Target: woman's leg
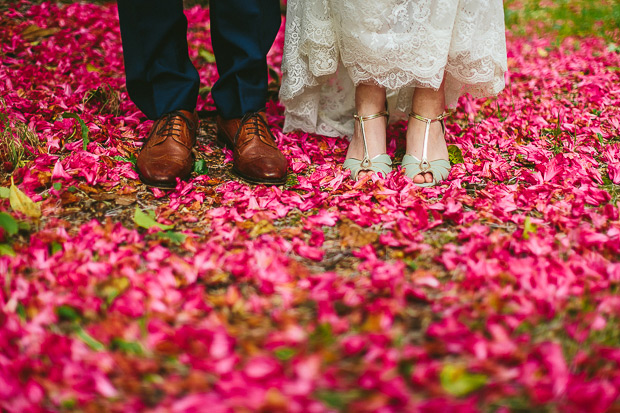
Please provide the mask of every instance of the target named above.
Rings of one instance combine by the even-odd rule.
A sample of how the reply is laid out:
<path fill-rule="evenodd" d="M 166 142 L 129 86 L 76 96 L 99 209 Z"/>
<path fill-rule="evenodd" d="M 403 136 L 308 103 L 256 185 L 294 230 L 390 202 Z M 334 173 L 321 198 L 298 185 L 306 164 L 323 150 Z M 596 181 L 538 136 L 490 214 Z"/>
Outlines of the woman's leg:
<path fill-rule="evenodd" d="M 412 101 L 412 111 L 424 117 L 431 118 L 435 118 L 445 111 L 445 102 L 444 81 L 439 89 L 435 90 L 428 88 L 416 88 Z M 442 127 L 440 122 L 433 122 L 430 127 L 427 154 L 429 161 L 440 159 L 449 159 L 447 148 Z M 420 159 L 422 158 L 423 148 L 423 143 L 426 127 L 426 123 L 418 120 L 414 118 L 410 118 L 408 123 L 407 136 L 407 153 L 415 156 Z M 416 183 L 433 182 L 433 175 L 429 172 L 417 174 L 412 180 Z"/>
<path fill-rule="evenodd" d="M 359 116 L 366 116 L 381 112 L 385 110 L 386 95 L 384 88 L 375 85 L 361 84 L 356 87 L 355 100 L 356 111 Z M 371 159 L 377 155 L 382 154 L 386 152 L 386 126 L 387 118 L 383 116 L 364 123 L 367 141 L 368 152 Z M 356 121 L 354 133 L 347 152 L 346 159 L 353 158 L 362 160 L 364 155 L 364 145 L 359 122 Z M 360 172 L 360 178 L 365 174 L 370 172 Z"/>

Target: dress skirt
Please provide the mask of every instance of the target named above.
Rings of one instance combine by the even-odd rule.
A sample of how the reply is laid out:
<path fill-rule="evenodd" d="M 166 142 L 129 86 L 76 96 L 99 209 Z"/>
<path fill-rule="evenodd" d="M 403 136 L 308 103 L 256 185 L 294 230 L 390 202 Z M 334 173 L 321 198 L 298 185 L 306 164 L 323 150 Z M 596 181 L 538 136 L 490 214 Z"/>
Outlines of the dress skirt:
<path fill-rule="evenodd" d="M 438 89 L 445 75 L 446 106 L 453 108 L 462 94 L 468 93 L 477 98 L 496 95 L 505 87 L 504 74 L 507 69 L 503 0 L 288 0 L 285 39 L 282 67 L 283 77 L 279 98 L 285 107 L 285 120 L 284 131 L 300 130 L 327 136 L 352 136 L 353 122 L 355 85 L 362 83 L 376 84 L 386 88 L 390 113 L 409 113 L 414 89 L 418 87 Z"/>

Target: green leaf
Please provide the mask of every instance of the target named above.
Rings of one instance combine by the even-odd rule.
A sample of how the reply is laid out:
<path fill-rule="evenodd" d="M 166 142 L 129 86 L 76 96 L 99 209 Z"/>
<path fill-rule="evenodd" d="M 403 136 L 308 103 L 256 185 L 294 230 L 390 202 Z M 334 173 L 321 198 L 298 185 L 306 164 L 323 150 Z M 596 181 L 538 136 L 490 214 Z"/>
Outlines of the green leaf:
<path fill-rule="evenodd" d="M 197 173 L 199 175 L 206 175 L 208 172 L 208 167 L 207 167 L 204 159 L 197 159 L 194 164 L 193 171 Z"/>
<path fill-rule="evenodd" d="M 12 247 L 10 245 L 6 244 L 0 244 L 0 256 L 8 255 L 9 256 L 16 256 L 16 254 Z"/>
<path fill-rule="evenodd" d="M 315 330 L 310 334 L 310 340 L 313 345 L 317 347 L 325 347 L 332 344 L 335 340 L 333 335 L 332 328 L 330 324 L 325 322 L 320 324 L 316 326 Z"/>
<path fill-rule="evenodd" d="M 83 150 L 86 151 L 87 149 L 87 145 L 89 142 L 88 132 L 89 132 L 88 128 L 85 123 L 77 114 L 70 112 L 67 112 L 63 113 L 63 118 L 67 119 L 68 118 L 76 119 L 78 122 L 80 126 L 83 145 Z"/>
<path fill-rule="evenodd" d="M 16 235 L 19 229 L 17 220 L 16 220 L 9 214 L 4 212 L 0 212 L 0 225 L 8 235 Z"/>
<path fill-rule="evenodd" d="M 287 179 L 286 186 L 289 187 L 295 186 L 299 184 L 299 183 L 297 175 L 293 174 L 289 174 L 289 175 Z"/>
<path fill-rule="evenodd" d="M 71 410 L 75 408 L 77 404 L 77 403 L 76 399 L 72 398 L 68 398 L 70 399 L 63 400 L 61 403 L 61 407 L 62 407 L 67 410 Z"/>
<path fill-rule="evenodd" d="M 206 95 L 211 92 L 212 88 L 211 86 L 204 86 L 199 89 L 199 95 L 203 96 Z"/>
<path fill-rule="evenodd" d="M 282 361 L 286 361 L 290 359 L 296 354 L 296 350 L 292 348 L 288 347 L 282 347 L 275 350 L 274 349 L 274 353 L 277 358 Z"/>
<path fill-rule="evenodd" d="M 129 162 L 133 164 L 135 166 L 137 162 L 137 158 L 132 154 L 129 158 L 117 155 L 112 158 L 115 159 L 115 160 L 123 162 Z"/>
<path fill-rule="evenodd" d="M 404 259 L 404 262 L 410 270 L 415 271 L 418 267 L 418 265 L 416 261 L 412 259 Z"/>
<path fill-rule="evenodd" d="M 528 240 L 530 236 L 530 234 L 536 234 L 537 230 L 537 226 L 536 225 L 531 223 L 531 220 L 529 216 L 526 216 L 524 223 L 524 227 L 522 235 L 523 239 Z"/>
<path fill-rule="evenodd" d="M 50 248 L 51 254 L 52 255 L 60 251 L 62 251 L 62 244 L 59 243 L 55 241 L 54 241 L 50 244 Z"/>
<path fill-rule="evenodd" d="M 53 183 L 53 188 L 58 191 L 62 188 L 62 183 L 58 182 L 54 182 L 56 183 Z"/>
<path fill-rule="evenodd" d="M 440 373 L 440 381 L 443 388 L 447 393 L 457 397 L 462 397 L 484 386 L 487 382 L 487 376 L 480 374 L 474 374 L 468 373 L 464 367 L 450 364 L 445 364 Z"/>
<path fill-rule="evenodd" d="M 69 186 L 67 190 L 72 193 L 74 193 L 78 190 L 75 186 L 71 185 L 73 186 Z"/>
<path fill-rule="evenodd" d="M 207 63 L 215 63 L 215 57 L 213 53 L 201 47 L 199 50 L 198 55 Z"/>
<path fill-rule="evenodd" d="M 6 187 L 0 187 L 0 198 L 8 199 L 10 196 L 10 188 Z"/>
<path fill-rule="evenodd" d="M 136 205 L 134 216 L 134 222 L 139 226 L 148 229 L 155 226 L 163 230 L 168 230 L 173 228 L 173 225 L 167 225 L 159 223 L 155 220 L 154 212 L 150 210 L 148 214 L 144 212 Z"/>
<path fill-rule="evenodd" d="M 360 390 L 330 390 L 322 389 L 324 390 L 319 390 L 315 393 L 316 397 L 329 407 L 339 410 L 346 410 L 346 407 L 350 405 L 354 401 L 364 395 Z"/>
<path fill-rule="evenodd" d="M 76 321 L 80 319 L 80 313 L 74 308 L 68 305 L 62 305 L 57 307 L 55 311 L 59 319 L 63 321 Z"/>
<path fill-rule="evenodd" d="M 86 344 L 94 351 L 102 351 L 106 348 L 103 344 L 91 336 L 79 325 L 76 330 L 76 336 L 80 339 Z"/>
<path fill-rule="evenodd" d="M 157 236 L 161 239 L 166 239 L 176 244 L 181 244 L 185 241 L 187 237 L 185 234 L 178 232 L 171 231 L 168 231 L 164 232 L 158 232 Z"/>
<path fill-rule="evenodd" d="M 141 336 L 142 338 L 146 338 L 148 334 L 147 321 L 147 317 L 145 316 L 141 316 L 143 317 L 138 318 L 138 323 L 140 330 Z"/>
<path fill-rule="evenodd" d="M 463 163 L 464 161 L 461 149 L 458 147 L 454 145 L 448 145 L 449 159 L 449 160 L 452 165 L 457 164 Z"/>
<path fill-rule="evenodd" d="M 134 342 L 126 341 L 120 338 L 113 338 L 111 342 L 111 346 L 113 350 L 119 350 L 127 354 L 143 355 L 144 351 L 142 346 L 139 342 Z"/>
<path fill-rule="evenodd" d="M 411 361 L 405 360 L 401 360 L 398 364 L 397 369 L 400 375 L 404 377 L 405 378 L 410 378 L 413 370 L 413 364 Z"/>
<path fill-rule="evenodd" d="M 18 302 L 16 310 L 16 312 L 20 318 L 20 319 L 25 320 L 27 319 L 27 315 L 26 310 L 24 306 L 21 302 Z"/>

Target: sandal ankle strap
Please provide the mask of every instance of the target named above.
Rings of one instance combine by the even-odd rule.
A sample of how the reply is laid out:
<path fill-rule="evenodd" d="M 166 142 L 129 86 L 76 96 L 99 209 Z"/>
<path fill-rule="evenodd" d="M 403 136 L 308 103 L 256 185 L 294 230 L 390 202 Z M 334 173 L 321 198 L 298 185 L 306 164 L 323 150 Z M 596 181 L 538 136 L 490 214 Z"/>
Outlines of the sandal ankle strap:
<path fill-rule="evenodd" d="M 358 120 L 362 122 L 385 116 L 385 117 L 389 117 L 389 113 L 386 109 L 386 111 L 379 112 L 374 114 L 362 116 L 355 114 L 352 116 L 357 120 Z"/>
<path fill-rule="evenodd" d="M 441 121 L 446 118 L 450 115 L 450 113 L 445 111 L 436 117 L 434 118 L 428 118 L 411 111 L 408 115 L 408 117 L 412 117 L 418 120 L 428 123 L 432 123 L 437 121 Z"/>

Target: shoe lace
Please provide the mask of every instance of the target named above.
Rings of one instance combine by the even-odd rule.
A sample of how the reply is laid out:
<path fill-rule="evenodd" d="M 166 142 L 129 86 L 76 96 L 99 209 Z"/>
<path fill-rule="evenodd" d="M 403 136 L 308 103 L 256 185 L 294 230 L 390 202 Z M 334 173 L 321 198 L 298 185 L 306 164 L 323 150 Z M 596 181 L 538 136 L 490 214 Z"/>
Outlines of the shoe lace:
<path fill-rule="evenodd" d="M 182 111 L 174 111 L 163 115 L 160 119 L 160 122 L 156 131 L 155 134 L 164 137 L 164 140 L 171 136 L 176 142 L 183 143 L 179 139 L 184 125 L 190 129 L 194 129 L 194 122 L 187 117 Z"/>
<path fill-rule="evenodd" d="M 247 128 L 247 132 L 246 136 L 256 136 L 263 142 L 271 146 L 275 146 L 275 139 L 272 134 L 268 124 L 260 114 L 260 112 L 252 112 L 244 115 L 241 120 L 240 126 L 234 140 L 236 143 L 240 133 L 244 126 Z M 247 141 L 243 143 L 239 146 L 243 146 L 251 141 L 249 138 Z"/>

